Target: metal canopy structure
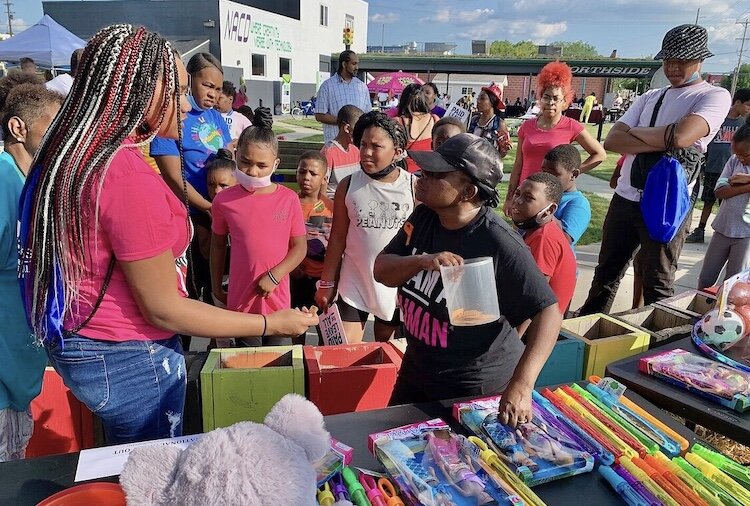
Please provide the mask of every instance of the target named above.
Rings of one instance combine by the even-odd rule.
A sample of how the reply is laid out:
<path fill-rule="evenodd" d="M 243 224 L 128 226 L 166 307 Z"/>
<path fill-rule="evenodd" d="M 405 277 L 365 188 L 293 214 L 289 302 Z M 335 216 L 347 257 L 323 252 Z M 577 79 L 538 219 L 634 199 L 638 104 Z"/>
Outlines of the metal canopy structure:
<path fill-rule="evenodd" d="M 452 74 L 523 75 L 535 75 L 548 63 L 555 60 L 538 58 L 532 59 L 506 59 L 488 56 L 441 56 L 367 54 L 359 54 L 359 71 L 368 73 L 398 71 L 427 74 L 442 73 Z M 594 60 L 562 60 L 571 66 L 574 76 L 584 77 L 635 78 L 650 78 L 661 65 L 661 61 L 647 60 L 602 58 Z M 332 55 L 332 69 L 338 68 L 338 55 Z"/>

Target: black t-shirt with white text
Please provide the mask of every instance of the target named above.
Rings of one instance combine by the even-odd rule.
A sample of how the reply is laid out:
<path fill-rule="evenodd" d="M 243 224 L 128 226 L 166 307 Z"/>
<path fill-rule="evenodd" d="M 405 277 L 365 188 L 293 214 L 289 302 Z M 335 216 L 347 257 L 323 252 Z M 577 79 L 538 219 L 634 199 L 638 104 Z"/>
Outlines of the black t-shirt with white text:
<path fill-rule="evenodd" d="M 436 213 L 424 205 L 419 205 L 383 253 L 403 256 L 438 253 L 446 250 L 467 259 L 490 256 L 493 260 L 501 318 L 493 323 L 477 326 L 451 326 L 439 271 L 421 271 L 398 289 L 398 302 L 401 309 L 408 346 L 400 374 L 410 382 L 422 385 L 424 389 L 439 388 L 443 385 L 468 389 L 484 384 L 505 384 L 509 380 L 524 348 L 514 328 L 558 301 L 521 237 L 488 207 L 483 207 L 472 223 L 458 230 L 448 230 L 442 226 Z M 441 398 L 436 392 L 426 392 L 430 397 Z"/>

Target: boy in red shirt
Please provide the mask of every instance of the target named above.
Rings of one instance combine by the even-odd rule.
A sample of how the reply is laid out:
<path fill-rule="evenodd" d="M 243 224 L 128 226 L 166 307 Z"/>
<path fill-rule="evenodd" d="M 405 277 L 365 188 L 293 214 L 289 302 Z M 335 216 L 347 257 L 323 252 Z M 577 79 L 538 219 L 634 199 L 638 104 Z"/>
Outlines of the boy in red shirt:
<path fill-rule="evenodd" d="M 548 173 L 539 172 L 531 175 L 518 187 L 513 197 L 511 211 L 511 218 L 523 237 L 541 271 L 548 280 L 553 291 L 557 297 L 560 311 L 564 315 L 570 304 L 576 286 L 576 262 L 568 240 L 561 229 L 553 219 L 563 192 L 559 179 Z"/>
<path fill-rule="evenodd" d="M 346 105 L 340 109 L 337 116 L 338 134 L 335 139 L 331 140 L 321 149 L 321 153 L 326 159 L 328 172 L 327 177 L 327 187 L 324 192 L 328 198 L 333 199 L 337 185 L 346 177 L 360 170 L 360 161 L 359 148 L 353 142 L 353 128 L 363 113 L 360 109 L 352 105 Z"/>

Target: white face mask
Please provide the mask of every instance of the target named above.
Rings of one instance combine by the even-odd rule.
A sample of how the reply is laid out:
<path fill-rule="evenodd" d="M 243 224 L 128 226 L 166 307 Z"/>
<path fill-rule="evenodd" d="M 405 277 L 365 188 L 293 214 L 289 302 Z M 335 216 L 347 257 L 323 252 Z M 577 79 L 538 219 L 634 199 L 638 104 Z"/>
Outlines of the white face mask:
<path fill-rule="evenodd" d="M 246 174 L 235 167 L 234 174 L 237 182 L 248 191 L 253 192 L 259 189 L 272 185 L 272 174 L 261 177 L 254 177 Z"/>

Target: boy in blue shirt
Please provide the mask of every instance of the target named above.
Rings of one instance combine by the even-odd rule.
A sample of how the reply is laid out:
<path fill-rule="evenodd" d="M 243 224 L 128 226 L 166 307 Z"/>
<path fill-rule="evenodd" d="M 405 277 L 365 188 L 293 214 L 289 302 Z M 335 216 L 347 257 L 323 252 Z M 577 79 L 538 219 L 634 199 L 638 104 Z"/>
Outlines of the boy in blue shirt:
<path fill-rule="evenodd" d="M 581 191 L 577 190 L 576 179 L 580 173 L 581 158 L 577 148 L 569 144 L 563 144 L 555 147 L 546 154 L 541 166 L 541 170 L 558 178 L 563 188 L 563 194 L 558 208 L 554 215 L 572 246 L 576 244 L 587 229 L 591 219 L 591 205 Z"/>

